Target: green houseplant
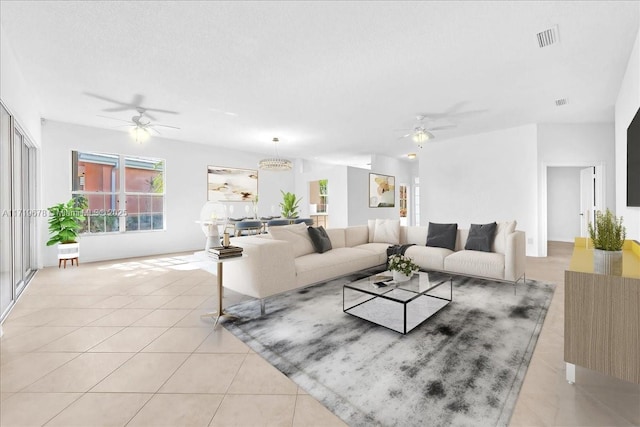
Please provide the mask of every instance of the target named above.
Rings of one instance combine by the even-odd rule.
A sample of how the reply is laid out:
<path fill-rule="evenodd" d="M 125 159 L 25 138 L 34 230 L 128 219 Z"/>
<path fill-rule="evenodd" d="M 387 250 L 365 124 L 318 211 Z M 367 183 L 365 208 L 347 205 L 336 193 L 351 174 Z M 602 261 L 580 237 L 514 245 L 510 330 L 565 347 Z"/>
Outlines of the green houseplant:
<path fill-rule="evenodd" d="M 623 217 L 617 218 L 609 209 L 604 213 L 596 211 L 595 225 L 589 222 L 588 227 L 589 234 L 594 246 L 594 273 L 622 275 L 622 249 L 626 235 L 626 229 L 623 225 Z"/>
<path fill-rule="evenodd" d="M 81 224 L 85 219 L 83 212 L 87 207 L 87 200 L 83 197 L 73 198 L 66 203 L 60 203 L 48 208 L 49 214 L 49 228 L 50 238 L 47 243 L 48 246 L 59 244 L 77 243 L 77 238 Z"/>
<path fill-rule="evenodd" d="M 389 264 L 388 268 L 393 274 L 393 278 L 395 282 L 402 282 L 406 281 L 410 279 L 414 272 L 419 270 L 419 267 L 414 263 L 410 257 L 403 255 L 397 254 L 389 256 Z"/>
<path fill-rule="evenodd" d="M 280 204 L 282 216 L 286 218 L 294 218 L 298 216 L 297 208 L 299 208 L 299 204 L 302 199 L 303 198 L 299 198 L 293 193 L 281 191 L 283 196 L 283 200 Z"/>

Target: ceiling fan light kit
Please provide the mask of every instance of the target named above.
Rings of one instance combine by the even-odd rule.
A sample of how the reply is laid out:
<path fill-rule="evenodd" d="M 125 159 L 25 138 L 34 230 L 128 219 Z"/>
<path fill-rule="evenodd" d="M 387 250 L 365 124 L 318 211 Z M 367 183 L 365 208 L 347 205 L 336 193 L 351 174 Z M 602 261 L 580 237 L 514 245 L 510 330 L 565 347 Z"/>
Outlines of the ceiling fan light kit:
<path fill-rule="evenodd" d="M 280 157 L 277 150 L 277 144 L 280 140 L 277 138 L 273 138 L 273 141 L 275 149 L 275 157 L 263 159 L 259 161 L 258 165 L 259 169 L 263 170 L 278 171 L 288 171 L 292 169 L 293 165 L 291 161 Z"/>
<path fill-rule="evenodd" d="M 142 143 L 148 140 L 151 136 L 149 131 L 146 127 L 142 126 L 134 126 L 131 130 L 131 135 L 135 138 L 135 142 Z"/>

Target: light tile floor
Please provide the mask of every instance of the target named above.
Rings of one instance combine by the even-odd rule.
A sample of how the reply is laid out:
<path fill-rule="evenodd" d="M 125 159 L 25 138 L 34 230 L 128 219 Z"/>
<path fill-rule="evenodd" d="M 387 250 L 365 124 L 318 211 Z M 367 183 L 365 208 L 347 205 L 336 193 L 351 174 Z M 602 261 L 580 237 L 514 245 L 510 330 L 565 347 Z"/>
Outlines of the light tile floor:
<path fill-rule="evenodd" d="M 86 264 L 68 269 L 46 268 L 38 273 L 3 325 L 4 335 L 0 341 L 0 426 L 261 426 L 344 426 L 343 422 L 223 328 L 212 329 L 212 320 L 199 315 L 216 307 L 214 277 L 205 271 L 189 268 L 183 254 Z M 576 385 L 570 386 L 564 380 L 563 345 L 563 274 L 571 253 L 571 244 L 550 244 L 548 258 L 527 258 L 528 278 L 551 281 L 558 285 L 511 421 L 512 426 L 570 425 L 609 426 L 640 425 L 640 387 L 578 368 Z M 229 305 L 246 298 L 229 291 L 225 295 L 225 304 Z"/>

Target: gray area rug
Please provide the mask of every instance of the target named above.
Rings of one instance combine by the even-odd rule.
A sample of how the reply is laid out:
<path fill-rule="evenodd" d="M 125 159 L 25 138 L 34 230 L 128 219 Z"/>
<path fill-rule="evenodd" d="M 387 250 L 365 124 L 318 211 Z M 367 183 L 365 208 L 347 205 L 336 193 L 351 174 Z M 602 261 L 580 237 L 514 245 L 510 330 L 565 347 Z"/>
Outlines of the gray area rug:
<path fill-rule="evenodd" d="M 343 284 L 371 275 L 380 269 L 361 272 L 266 299 L 267 315 L 260 317 L 259 301 L 252 300 L 229 307 L 227 311 L 237 316 L 223 321 L 226 328 L 351 426 L 491 426 L 508 424 L 554 290 L 555 285 L 528 280 L 526 285 L 518 284 L 516 296 L 512 284 L 454 276 L 452 302 L 406 336 L 342 312 Z"/>

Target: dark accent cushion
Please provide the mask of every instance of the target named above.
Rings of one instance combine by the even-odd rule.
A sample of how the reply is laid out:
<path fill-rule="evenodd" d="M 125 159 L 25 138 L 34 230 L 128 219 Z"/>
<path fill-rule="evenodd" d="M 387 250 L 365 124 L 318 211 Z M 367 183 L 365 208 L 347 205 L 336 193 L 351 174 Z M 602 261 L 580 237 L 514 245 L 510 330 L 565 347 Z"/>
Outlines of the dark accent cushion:
<path fill-rule="evenodd" d="M 465 244 L 465 250 L 474 250 L 478 251 L 491 252 L 492 243 L 494 239 L 497 226 L 496 222 L 486 224 L 471 224 L 467 240 Z"/>
<path fill-rule="evenodd" d="M 321 226 L 316 228 L 312 227 L 308 227 L 307 231 L 308 231 L 311 240 L 315 250 L 318 253 L 323 253 L 332 249 L 331 241 L 326 231 L 323 226 Z"/>
<path fill-rule="evenodd" d="M 457 223 L 449 224 L 442 224 L 429 222 L 426 246 L 446 248 L 446 249 L 455 250 L 455 246 L 457 235 Z"/>

